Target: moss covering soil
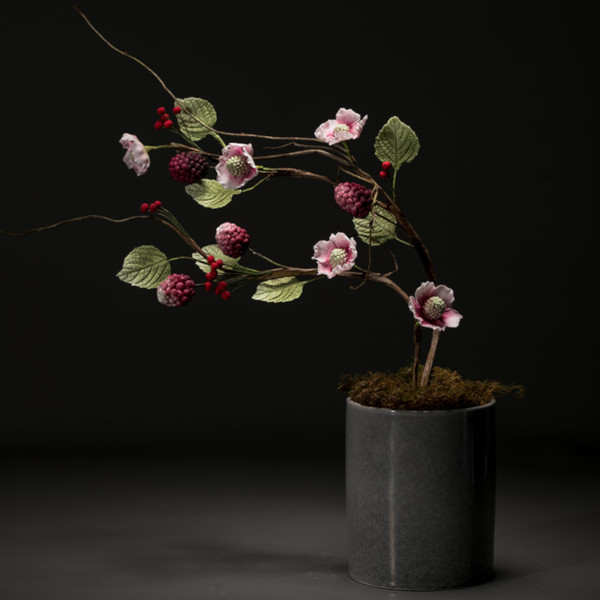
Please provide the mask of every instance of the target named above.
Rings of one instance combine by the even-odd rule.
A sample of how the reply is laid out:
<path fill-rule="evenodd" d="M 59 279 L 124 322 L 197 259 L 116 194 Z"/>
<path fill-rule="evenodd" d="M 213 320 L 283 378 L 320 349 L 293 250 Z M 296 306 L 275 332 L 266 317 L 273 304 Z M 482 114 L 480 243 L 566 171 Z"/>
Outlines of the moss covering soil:
<path fill-rule="evenodd" d="M 399 410 L 444 410 L 466 408 L 480 406 L 509 393 L 523 394 L 523 387 L 518 385 L 507 385 L 491 380 L 480 381 L 463 379 L 457 372 L 441 367 L 434 367 L 431 374 L 429 385 L 425 387 L 414 387 L 412 368 L 408 367 L 396 372 L 370 372 L 359 375 L 343 375 L 339 381 L 338 391 L 347 394 L 354 402 L 367 406 Z"/>

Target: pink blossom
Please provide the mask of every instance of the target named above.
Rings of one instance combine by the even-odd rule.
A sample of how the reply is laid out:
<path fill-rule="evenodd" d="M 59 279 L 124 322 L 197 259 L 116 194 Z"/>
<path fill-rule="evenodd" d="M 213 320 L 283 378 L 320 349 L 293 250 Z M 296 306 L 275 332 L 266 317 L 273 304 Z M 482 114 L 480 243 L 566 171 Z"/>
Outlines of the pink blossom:
<path fill-rule="evenodd" d="M 331 145 L 347 140 L 356 139 L 360 136 L 363 128 L 368 116 L 362 117 L 351 109 L 340 108 L 337 113 L 335 119 L 331 119 L 321 124 L 314 133 L 317 138 Z"/>
<path fill-rule="evenodd" d="M 222 150 L 222 154 L 216 167 L 217 177 L 217 182 L 227 189 L 238 189 L 258 174 L 258 171 L 253 159 L 253 148 L 251 144 L 244 144 L 230 143 Z"/>
<path fill-rule="evenodd" d="M 137 174 L 139 176 L 145 173 L 148 169 L 150 165 L 150 158 L 146 148 L 135 135 L 124 133 L 120 140 L 121 146 L 127 150 L 123 158 L 123 160 L 129 169 L 133 169 Z"/>
<path fill-rule="evenodd" d="M 322 240 L 313 246 L 314 254 L 312 258 L 318 262 L 317 272 L 326 276 L 330 279 L 344 271 L 351 269 L 354 266 L 357 255 L 356 243 L 353 238 L 349 238 L 343 233 L 339 232 L 335 234 L 331 234 L 329 240 Z"/>
<path fill-rule="evenodd" d="M 415 296 L 409 297 L 409 308 L 422 326 L 443 331 L 448 327 L 453 328 L 457 327 L 463 316 L 451 307 L 454 301 L 454 295 L 453 290 L 443 285 L 436 285 L 432 282 L 424 282 L 419 286 L 415 292 Z"/>

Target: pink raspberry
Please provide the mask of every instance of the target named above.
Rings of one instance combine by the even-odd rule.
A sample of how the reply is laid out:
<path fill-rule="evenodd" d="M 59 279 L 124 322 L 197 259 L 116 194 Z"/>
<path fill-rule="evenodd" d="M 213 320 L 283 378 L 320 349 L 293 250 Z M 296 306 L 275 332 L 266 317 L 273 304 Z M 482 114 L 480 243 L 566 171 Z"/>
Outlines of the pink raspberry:
<path fill-rule="evenodd" d="M 336 204 L 346 212 L 357 218 L 365 218 L 369 213 L 372 202 L 371 190 L 356 182 L 342 182 L 337 185 L 334 190 L 334 196 Z"/>
<path fill-rule="evenodd" d="M 204 176 L 209 163 L 206 158 L 197 152 L 180 152 L 171 158 L 169 165 L 169 174 L 177 181 L 187 184 L 195 183 L 201 180 Z"/>
<path fill-rule="evenodd" d="M 218 246 L 223 253 L 228 256 L 234 258 L 238 258 L 242 256 L 250 244 L 250 237 L 246 230 L 230 222 L 226 222 L 217 227 L 215 238 Z"/>
<path fill-rule="evenodd" d="M 160 303 L 169 307 L 178 307 L 183 306 L 190 302 L 195 293 L 195 283 L 187 274 L 171 274 L 165 280 L 161 282 L 157 288 L 157 298 Z"/>

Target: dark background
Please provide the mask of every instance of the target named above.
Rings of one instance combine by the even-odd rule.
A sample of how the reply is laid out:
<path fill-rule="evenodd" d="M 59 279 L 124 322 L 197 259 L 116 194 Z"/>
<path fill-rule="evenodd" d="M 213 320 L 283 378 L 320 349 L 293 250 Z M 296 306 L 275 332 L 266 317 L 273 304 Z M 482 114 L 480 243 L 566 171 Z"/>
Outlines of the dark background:
<path fill-rule="evenodd" d="M 363 135 L 352 146 L 365 169 L 379 169 L 371 148 L 375 135 L 390 116 L 397 115 L 418 133 L 422 152 L 399 175 L 401 205 L 431 251 L 440 282 L 454 288 L 462 326 L 443 334 L 437 362 L 474 378 L 492 378 L 526 385 L 526 398 L 505 398 L 499 406 L 499 437 L 505 452 L 522 453 L 547 442 L 564 452 L 598 450 L 598 402 L 590 384 L 595 365 L 597 307 L 589 198 L 589 149 L 591 60 L 590 11 L 585 3 L 523 4 L 513 9 L 502 3 L 370 3 L 353 7 L 324 2 L 294 6 L 185 2 L 151 5 L 81 2 L 79 6 L 112 43 L 151 65 L 177 95 L 206 97 L 216 106 L 220 129 L 307 137 L 342 105 L 369 116 Z M 192 451 L 209 456 L 231 451 L 340 454 L 343 446 L 344 406 L 336 385 L 340 373 L 395 368 L 411 360 L 411 316 L 390 290 L 370 285 L 352 293 L 346 279 L 309 285 L 299 301 L 279 306 L 250 301 L 252 289 L 243 289 L 228 302 L 200 292 L 189 307 L 175 311 L 157 304 L 153 292 L 127 286 L 115 277 L 125 255 L 137 244 L 154 244 L 173 257 L 188 251 L 169 231 L 146 221 L 123 225 L 90 221 L 20 238 L 0 237 L 2 273 L 2 411 L 0 441 L 7 451 L 77 449 Z M 3 195 L 0 229 L 18 231 L 86 213 L 123 217 L 137 213 L 140 203 L 160 199 L 201 243 L 211 243 L 215 226 L 228 219 L 247 227 L 254 248 L 284 263 L 310 267 L 313 243 L 337 230 L 351 232 L 351 220 L 336 207 L 327 188 L 316 182 L 282 179 L 239 197 L 219 212 L 198 207 L 166 173 L 167 154 L 154 155 L 151 170 L 140 179 L 122 165 L 121 133 L 135 133 L 147 144 L 167 143 L 173 136 L 152 129 L 157 105 L 171 106 L 169 97 L 146 71 L 102 44 L 67 2 L 9 8 L 1 15 L 3 147 Z M 398 246 L 400 284 L 410 293 L 425 279 L 411 250 Z M 298 160 L 294 165 L 336 174 L 328 161 Z"/>
<path fill-rule="evenodd" d="M 90 220 L 23 237 L 0 236 L 1 393 L 0 442 L 0 596 L 8 600 L 205 599 L 228 597 L 246 600 L 369 599 L 407 596 L 359 586 L 348 579 L 344 503 L 344 397 L 335 390 L 340 373 L 398 368 L 412 358 L 411 315 L 391 291 L 371 284 L 353 292 L 343 278 L 311 284 L 296 303 L 273 305 L 251 301 L 252 288 L 242 289 L 227 302 L 201 292 L 185 310 L 162 307 L 151 292 L 128 286 L 115 277 L 126 254 L 136 245 L 153 244 L 172 257 L 188 252 L 177 237 L 155 223 L 139 221 L 125 225 Z M 352 147 L 365 169 L 379 170 L 371 145 L 381 126 L 394 114 L 413 127 L 422 142 L 419 157 L 399 172 L 401 205 L 431 251 L 440 282 L 454 288 L 462 325 L 443 334 L 436 362 L 472 377 L 526 385 L 525 398 L 507 397 L 498 402 L 498 472 L 495 579 L 488 585 L 451 592 L 453 598 L 598 599 L 598 401 L 595 393 L 597 313 L 596 257 L 591 252 L 596 221 L 590 203 L 591 84 L 597 77 L 592 13 L 588 3 L 410 2 L 360 3 L 81 2 L 80 7 L 113 43 L 152 66 L 178 96 L 202 96 L 215 104 L 220 129 L 305 137 L 343 106 L 369 116 L 364 132 Z M 160 199 L 201 243 L 212 243 L 215 227 L 228 219 L 248 228 L 255 249 L 287 264 L 311 267 L 312 244 L 336 231 L 351 231 L 350 217 L 338 209 L 327 186 L 312 181 L 279 179 L 237 198 L 221 212 L 200 208 L 167 173 L 168 154 L 153 155 L 151 170 L 141 178 L 124 167 L 119 137 L 129 131 L 150 145 L 175 139 L 153 129 L 156 107 L 171 104 L 168 96 L 145 70 L 102 44 L 66 1 L 4 6 L 0 13 L 2 153 L 2 202 L 0 230 L 20 231 L 84 214 L 137 215 L 141 203 Z M 425 279 L 412 250 L 399 246 L 399 284 L 410 293 Z M 336 176 L 328 161 L 302 159 L 292 164 Z M 377 251 L 381 270 L 390 263 Z"/>

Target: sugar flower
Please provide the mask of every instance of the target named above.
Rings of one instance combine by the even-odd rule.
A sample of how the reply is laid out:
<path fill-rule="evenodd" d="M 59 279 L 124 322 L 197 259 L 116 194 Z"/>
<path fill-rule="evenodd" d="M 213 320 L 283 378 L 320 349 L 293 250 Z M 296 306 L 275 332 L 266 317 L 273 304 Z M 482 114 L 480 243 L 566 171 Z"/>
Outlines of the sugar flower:
<path fill-rule="evenodd" d="M 335 119 L 331 119 L 321 124 L 314 133 L 317 138 L 331 145 L 344 141 L 352 139 L 356 139 L 360 136 L 365 123 L 368 117 L 367 115 L 361 119 L 361 116 L 351 109 L 340 108 L 337 113 Z"/>
<path fill-rule="evenodd" d="M 251 144 L 244 144 L 230 143 L 222 150 L 222 154 L 216 167 L 217 177 L 217 182 L 227 189 L 238 189 L 257 175 L 258 171 L 253 159 L 253 148 Z"/>
<path fill-rule="evenodd" d="M 145 146 L 140 141 L 136 136 L 132 134 L 124 133 L 120 140 L 121 146 L 127 150 L 123 158 L 123 160 L 129 169 L 133 169 L 136 173 L 139 176 L 145 173 L 148 169 L 150 165 L 150 158 Z"/>
<path fill-rule="evenodd" d="M 422 326 L 443 331 L 447 327 L 454 328 L 458 326 L 463 316 L 451 307 L 454 301 L 454 295 L 453 290 L 443 285 L 436 285 L 432 282 L 424 282 L 417 289 L 414 296 L 409 297 L 409 308 L 413 313 L 416 319 Z"/>
<path fill-rule="evenodd" d="M 331 234 L 329 240 L 322 240 L 313 246 L 314 254 L 312 258 L 318 262 L 317 272 L 326 276 L 330 279 L 344 271 L 351 269 L 354 265 L 357 256 L 356 241 L 352 238 L 347 237 L 344 233 L 339 232 L 335 234 Z"/>

